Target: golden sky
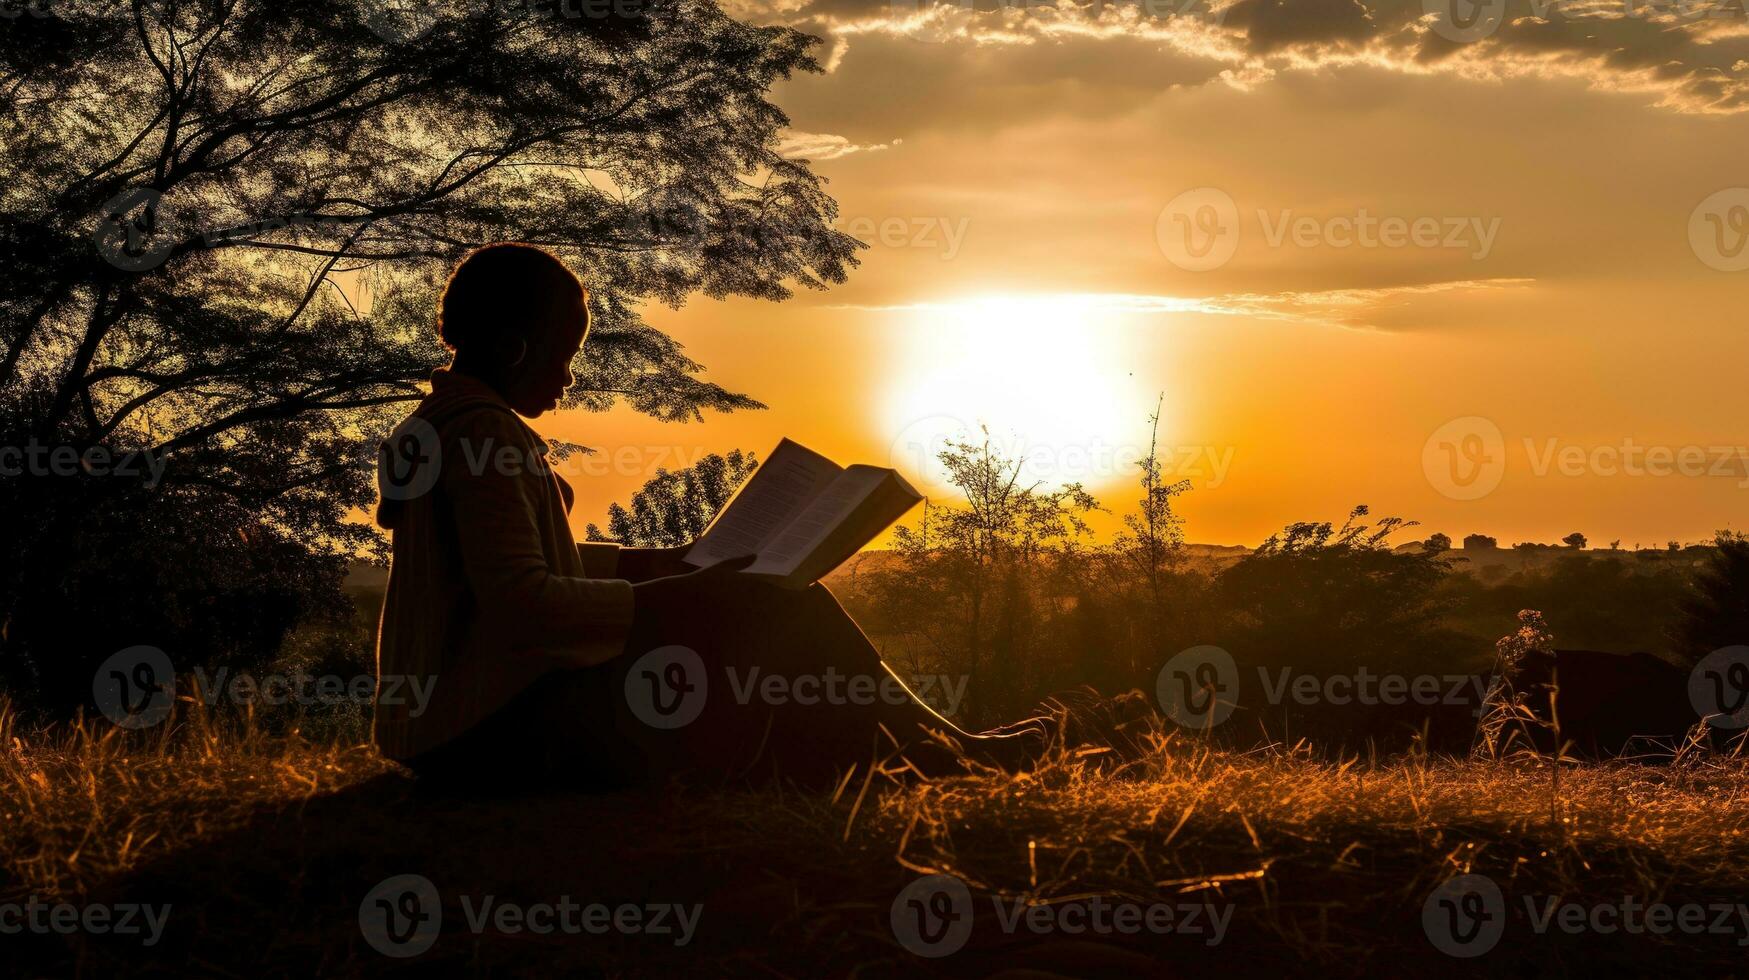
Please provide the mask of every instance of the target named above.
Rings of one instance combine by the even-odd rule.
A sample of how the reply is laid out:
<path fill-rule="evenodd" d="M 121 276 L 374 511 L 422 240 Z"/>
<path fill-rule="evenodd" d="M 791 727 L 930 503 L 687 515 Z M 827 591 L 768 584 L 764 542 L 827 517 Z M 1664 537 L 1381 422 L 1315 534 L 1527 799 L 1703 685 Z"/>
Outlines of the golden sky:
<path fill-rule="evenodd" d="M 893 464 L 933 493 L 927 448 L 947 430 L 984 424 L 1045 483 L 1077 478 L 1116 509 L 1132 502 L 1133 461 L 1158 396 L 1168 468 L 1195 486 L 1179 503 L 1191 541 L 1253 544 L 1288 521 L 1338 519 L 1357 502 L 1458 537 L 1479 530 L 1511 543 L 1585 532 L 1594 544 L 1655 545 L 1743 525 L 1749 493 L 1749 94 L 1749 34 L 1740 0 L 1721 8 L 1585 3 L 1478 9 L 1473 43 L 1442 37 L 1460 28 L 1415 4 L 1365 6 L 1346 0 L 1246 1 L 1218 11 L 1140 0 L 965 10 L 921 0 L 794 0 L 744 6 L 750 19 L 794 24 L 827 39 L 828 73 L 792 80 L 773 94 L 793 120 L 787 152 L 812 160 L 841 206 L 840 226 L 869 244 L 848 284 L 781 304 L 704 301 L 646 313 L 709 368 L 707 377 L 765 401 L 770 409 L 666 426 L 622 410 L 541 420 L 544 432 L 602 448 L 578 484 L 578 529 L 653 473 L 736 447 L 764 452 L 786 435 L 842 461 Z"/>

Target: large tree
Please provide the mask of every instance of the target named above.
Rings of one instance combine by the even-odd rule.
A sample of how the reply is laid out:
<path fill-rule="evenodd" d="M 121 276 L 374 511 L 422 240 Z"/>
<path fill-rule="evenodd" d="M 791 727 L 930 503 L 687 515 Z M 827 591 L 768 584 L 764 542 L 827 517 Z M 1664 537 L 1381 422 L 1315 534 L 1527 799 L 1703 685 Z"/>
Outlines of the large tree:
<path fill-rule="evenodd" d="M 726 18 L 711 0 L 458 0 L 404 5 L 377 0 L 80 0 L 27 6 L 0 31 L 0 444 L 22 465 L 0 467 L 0 504 L 7 507 L 0 631 L 11 660 L 49 661 L 55 625 L 36 612 L 66 616 L 79 590 L 68 584 L 113 552 L 90 535 L 121 535 L 135 542 L 200 528 L 216 575 L 236 573 L 222 549 L 293 542 L 328 556 L 330 581 L 340 557 L 370 538 L 349 516 L 372 499 L 373 449 L 399 404 L 420 397 L 420 382 L 442 358 L 430 325 L 444 271 L 466 248 L 507 238 L 547 245 L 570 261 L 590 288 L 594 330 L 566 405 L 601 411 L 617 403 L 672 421 L 759 403 L 707 381 L 679 345 L 639 317 L 650 301 L 676 305 L 695 294 L 781 299 L 794 287 L 842 282 L 858 243 L 832 228 L 836 208 L 806 164 L 775 152 L 785 115 L 767 99 L 769 87 L 795 72 L 817 70 L 812 37 Z M 95 476 L 122 453 L 162 477 Z"/>

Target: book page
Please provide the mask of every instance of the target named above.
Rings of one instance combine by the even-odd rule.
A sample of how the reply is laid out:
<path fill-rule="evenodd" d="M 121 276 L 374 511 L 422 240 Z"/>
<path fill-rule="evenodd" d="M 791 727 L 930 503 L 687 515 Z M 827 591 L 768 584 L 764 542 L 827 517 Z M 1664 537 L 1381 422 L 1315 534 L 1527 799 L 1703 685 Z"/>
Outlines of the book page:
<path fill-rule="evenodd" d="M 758 554 L 843 471 L 825 457 L 785 438 L 771 453 L 684 556 L 686 563 L 701 567 L 744 555 Z"/>
<path fill-rule="evenodd" d="M 745 571 L 754 574 L 788 575 L 852 514 L 855 510 L 889 475 L 886 470 L 858 466 L 842 472 L 795 519 L 760 550 L 759 560 Z"/>
<path fill-rule="evenodd" d="M 896 520 L 922 500 L 922 496 L 894 471 L 877 469 L 880 478 L 870 493 L 863 497 L 843 520 L 821 540 L 782 582 L 786 587 L 803 588 L 829 573 L 870 542 Z M 867 467 L 851 467 L 853 471 Z"/>

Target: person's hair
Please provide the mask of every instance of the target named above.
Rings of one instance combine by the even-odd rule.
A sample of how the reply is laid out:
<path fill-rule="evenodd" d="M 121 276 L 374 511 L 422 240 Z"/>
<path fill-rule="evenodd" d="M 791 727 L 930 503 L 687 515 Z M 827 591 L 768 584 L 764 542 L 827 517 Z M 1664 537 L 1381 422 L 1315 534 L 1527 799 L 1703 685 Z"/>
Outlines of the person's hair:
<path fill-rule="evenodd" d="M 452 271 L 439 302 L 437 325 L 440 338 L 449 349 L 457 351 L 495 335 L 509 334 L 527 340 L 536 323 L 561 299 L 581 298 L 587 311 L 587 289 L 557 256 L 539 246 L 505 242 L 485 246 L 468 253 Z"/>

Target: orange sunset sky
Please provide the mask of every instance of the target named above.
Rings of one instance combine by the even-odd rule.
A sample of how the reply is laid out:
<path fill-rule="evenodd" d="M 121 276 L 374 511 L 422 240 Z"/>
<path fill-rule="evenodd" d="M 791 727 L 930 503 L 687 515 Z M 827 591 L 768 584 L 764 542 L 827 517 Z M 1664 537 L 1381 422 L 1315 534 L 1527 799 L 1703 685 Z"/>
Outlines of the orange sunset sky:
<path fill-rule="evenodd" d="M 869 244 L 848 284 L 781 303 L 699 301 L 646 313 L 709 368 L 706 377 L 762 400 L 770 409 L 674 426 L 619 410 L 544 418 L 536 427 L 603 451 L 579 464 L 578 531 L 661 467 L 738 447 L 764 453 L 786 434 L 841 461 L 891 464 L 935 495 L 928 448 L 946 429 L 982 423 L 1044 483 L 1078 479 L 1115 510 L 1132 505 L 1133 460 L 1159 395 L 1168 472 L 1195 486 L 1177 501 L 1190 541 L 1253 544 L 1291 520 L 1339 520 L 1354 503 L 1423 522 L 1416 532 L 1493 533 L 1505 544 L 1585 532 L 1595 547 L 1696 539 L 1741 521 L 1749 491 L 1749 270 L 1749 35 L 1739 3 L 1712 17 L 1594 3 L 1507 9 L 1495 31 L 1473 44 L 1445 40 L 1420 5 L 1247 1 L 1205 14 L 1148 16 L 1142 2 L 1003 10 L 861 0 L 726 5 L 749 21 L 792 24 L 822 37 L 827 73 L 794 79 L 773 93 L 793 122 L 785 152 L 812 160 L 841 206 L 840 226 Z M 1436 229 L 1438 241 L 1387 241 L 1382 219 Z"/>

